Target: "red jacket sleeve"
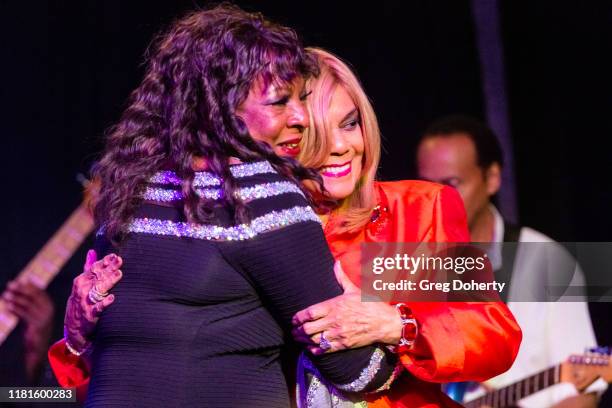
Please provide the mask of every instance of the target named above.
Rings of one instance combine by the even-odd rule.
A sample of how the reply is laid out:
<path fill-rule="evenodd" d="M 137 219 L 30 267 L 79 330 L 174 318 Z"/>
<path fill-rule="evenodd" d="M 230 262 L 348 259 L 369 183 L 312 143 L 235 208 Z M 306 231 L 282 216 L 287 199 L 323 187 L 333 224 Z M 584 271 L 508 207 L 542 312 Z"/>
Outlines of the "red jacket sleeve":
<path fill-rule="evenodd" d="M 51 346 L 48 352 L 48 357 L 51 367 L 58 382 L 63 388 L 76 388 L 77 397 L 80 401 L 84 400 L 89 383 L 90 375 L 88 366 L 85 359 L 70 353 L 66 347 L 65 340 L 62 339 Z"/>
<path fill-rule="evenodd" d="M 472 381 L 483 381 L 509 369 L 516 357 L 522 337 L 520 328 L 514 317 L 505 304 L 501 302 L 458 302 L 420 303 L 412 302 L 410 306 L 419 323 L 419 337 L 412 351 L 401 356 L 402 362 L 411 373 L 422 380 L 437 382 Z M 444 187 L 439 189 L 433 203 L 430 234 L 425 238 L 429 241 L 438 242 L 470 242 L 464 207 L 461 198 L 455 190 L 449 187 Z"/>

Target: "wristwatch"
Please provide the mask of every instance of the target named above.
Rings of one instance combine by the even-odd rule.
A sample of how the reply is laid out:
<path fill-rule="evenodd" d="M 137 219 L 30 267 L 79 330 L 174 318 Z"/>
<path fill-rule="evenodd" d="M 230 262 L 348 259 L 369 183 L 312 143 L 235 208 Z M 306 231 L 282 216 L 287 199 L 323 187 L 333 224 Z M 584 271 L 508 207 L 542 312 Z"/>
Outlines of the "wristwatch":
<path fill-rule="evenodd" d="M 411 309 L 403 303 L 399 303 L 395 305 L 400 317 L 402 324 L 401 338 L 397 346 L 392 346 L 391 350 L 397 353 L 408 351 L 412 349 L 418 334 L 418 325 L 416 319 L 413 314 Z"/>

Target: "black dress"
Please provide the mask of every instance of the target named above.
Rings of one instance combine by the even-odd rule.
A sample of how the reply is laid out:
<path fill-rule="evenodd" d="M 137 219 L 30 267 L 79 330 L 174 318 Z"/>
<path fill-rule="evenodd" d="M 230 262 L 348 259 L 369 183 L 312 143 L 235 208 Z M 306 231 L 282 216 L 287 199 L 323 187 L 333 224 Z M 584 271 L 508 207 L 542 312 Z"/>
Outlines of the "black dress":
<path fill-rule="evenodd" d="M 288 407 L 290 402 L 279 356 L 293 315 L 301 309 L 340 294 L 341 290 L 333 275 L 333 259 L 327 246 L 319 220 L 297 186 L 279 174 L 266 161 L 232 166 L 232 172 L 239 182 L 239 193 L 248 204 L 251 218 L 249 225 L 233 226 L 226 210 L 219 207 L 215 216 L 219 221 L 214 225 L 186 224 L 180 206 L 180 180 L 171 172 L 159 173 L 152 177 L 144 196 L 145 200 L 128 228 L 129 233 L 118 248 L 113 248 L 123 259 L 123 278 L 113 291 L 117 299 L 101 316 L 95 337 L 92 374 L 87 401 L 87 407 Z M 373 391 L 389 378 L 395 365 L 395 357 L 374 346 L 312 358 L 322 374 L 348 391 Z M 198 173 L 195 182 L 199 194 L 213 199 L 219 197 L 221 180 L 209 173 Z M 105 245 L 105 239 L 100 237 L 98 245 Z"/>

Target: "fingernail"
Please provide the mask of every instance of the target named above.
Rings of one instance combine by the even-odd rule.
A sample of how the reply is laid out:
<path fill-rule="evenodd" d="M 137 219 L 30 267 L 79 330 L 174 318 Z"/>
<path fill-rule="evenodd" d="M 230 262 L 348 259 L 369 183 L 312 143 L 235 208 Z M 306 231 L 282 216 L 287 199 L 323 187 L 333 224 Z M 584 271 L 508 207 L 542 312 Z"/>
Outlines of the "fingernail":
<path fill-rule="evenodd" d="M 108 296 L 108 300 L 111 302 L 113 302 L 115 298 L 113 294 L 111 294 Z"/>
<path fill-rule="evenodd" d="M 9 301 L 13 299 L 14 297 L 14 295 L 13 294 L 9 292 L 5 292 L 2 296 L 4 296 L 2 297 Z"/>

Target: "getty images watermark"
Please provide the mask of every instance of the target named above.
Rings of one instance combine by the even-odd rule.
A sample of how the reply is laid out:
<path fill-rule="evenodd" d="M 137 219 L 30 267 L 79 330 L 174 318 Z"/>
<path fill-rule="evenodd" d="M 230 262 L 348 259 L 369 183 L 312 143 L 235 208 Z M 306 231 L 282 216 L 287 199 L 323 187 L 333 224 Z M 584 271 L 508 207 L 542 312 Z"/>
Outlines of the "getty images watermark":
<path fill-rule="evenodd" d="M 445 302 L 450 301 L 530 301 L 543 302 L 566 301 L 612 301 L 611 267 L 600 262 L 597 271 L 609 270 L 601 275 L 597 285 L 588 286 L 585 275 L 592 281 L 592 277 L 580 267 L 578 246 L 584 251 L 586 245 L 591 255 L 597 253 L 610 254 L 610 245 L 589 246 L 584 243 L 572 243 L 570 250 L 560 243 L 363 243 L 362 245 L 361 276 L 361 286 L 364 300 Z"/>
<path fill-rule="evenodd" d="M 427 256 L 423 254 L 415 255 L 397 254 L 393 257 L 375 257 L 372 262 L 372 274 L 381 275 L 386 271 L 404 271 L 411 276 L 421 273 L 434 271 L 438 272 L 443 271 L 445 277 L 453 276 L 449 272 L 453 272 L 458 275 L 463 275 L 466 271 L 470 273 L 478 272 L 480 276 L 489 266 L 487 253 L 477 257 L 465 256 Z M 377 291 L 390 290 L 404 290 L 413 291 L 417 290 L 428 291 L 440 291 L 447 293 L 451 291 L 497 291 L 501 294 L 506 286 L 506 282 L 499 282 L 495 280 L 488 282 L 477 281 L 473 279 L 466 281 L 459 279 L 443 282 L 425 278 L 415 281 L 408 279 L 402 279 L 392 282 L 387 282 L 381 278 L 373 281 L 373 289 Z"/>

